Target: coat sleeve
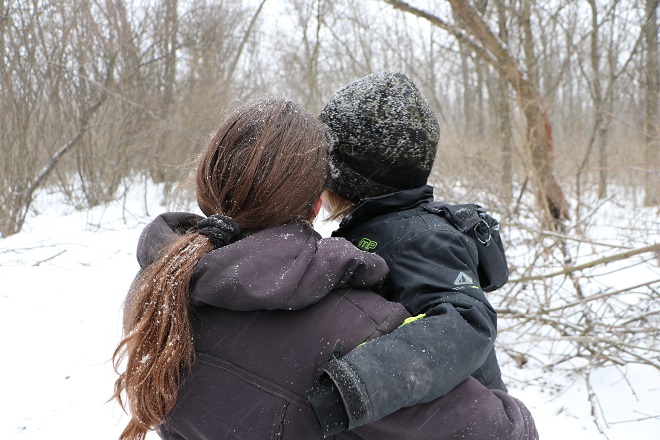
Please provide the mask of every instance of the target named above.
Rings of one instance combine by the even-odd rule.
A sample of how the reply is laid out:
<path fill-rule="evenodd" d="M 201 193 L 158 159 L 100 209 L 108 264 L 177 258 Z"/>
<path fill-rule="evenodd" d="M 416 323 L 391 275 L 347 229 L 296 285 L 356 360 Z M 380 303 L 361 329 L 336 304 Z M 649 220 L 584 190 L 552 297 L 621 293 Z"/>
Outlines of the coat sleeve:
<path fill-rule="evenodd" d="M 402 409 L 378 421 L 350 431 L 365 440 L 375 439 L 384 440 L 393 439 L 421 440 L 455 438 L 481 440 L 487 439 L 510 440 L 537 440 L 539 436 L 532 415 L 523 403 L 501 390 L 489 390 L 473 378 L 469 377 L 443 397 L 428 403 Z M 335 438 L 342 438 L 341 434 Z"/>
<path fill-rule="evenodd" d="M 443 396 L 480 368 L 492 352 L 496 333 L 496 315 L 477 284 L 459 284 L 461 288 L 454 290 L 448 286 L 459 274 L 447 282 L 451 270 L 470 279 L 471 270 L 476 268 L 460 237 L 455 234 L 446 237 L 425 233 L 410 241 L 399 254 L 399 260 L 391 266 L 393 280 L 406 281 L 403 292 L 418 292 L 417 295 L 401 295 L 401 299 L 407 298 L 409 303 L 417 301 L 415 312 L 426 312 L 431 315 L 402 326 L 391 333 L 363 344 L 342 357 L 333 359 L 323 366 L 319 385 L 310 395 L 310 400 L 327 434 L 361 426 L 383 418 L 402 408 L 431 401 Z M 330 400 L 337 402 L 337 396 L 341 396 L 349 424 L 323 423 L 324 411 L 320 409 Z M 439 260 L 437 252 L 443 252 L 443 258 Z"/>

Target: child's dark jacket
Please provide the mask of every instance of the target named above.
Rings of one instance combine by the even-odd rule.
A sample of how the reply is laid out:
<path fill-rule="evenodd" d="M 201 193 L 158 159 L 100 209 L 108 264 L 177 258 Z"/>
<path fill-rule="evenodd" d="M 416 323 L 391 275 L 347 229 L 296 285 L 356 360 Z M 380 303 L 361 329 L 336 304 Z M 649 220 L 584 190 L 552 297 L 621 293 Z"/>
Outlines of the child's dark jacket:
<path fill-rule="evenodd" d="M 352 427 L 375 420 L 400 408 L 432 400 L 443 395 L 471 375 L 489 388 L 505 390 L 493 347 L 496 334 L 496 314 L 480 287 L 478 274 L 479 256 L 474 240 L 460 232 L 443 217 L 423 208 L 433 200 L 433 187 L 426 186 L 365 200 L 343 221 L 333 235 L 346 238 L 361 249 L 376 253 L 384 258 L 390 268 L 390 273 L 380 293 L 390 300 L 401 302 L 414 315 L 426 313 L 427 317 L 402 326 L 391 334 L 367 343 L 342 358 L 332 360 L 324 369 L 343 397 Z"/>

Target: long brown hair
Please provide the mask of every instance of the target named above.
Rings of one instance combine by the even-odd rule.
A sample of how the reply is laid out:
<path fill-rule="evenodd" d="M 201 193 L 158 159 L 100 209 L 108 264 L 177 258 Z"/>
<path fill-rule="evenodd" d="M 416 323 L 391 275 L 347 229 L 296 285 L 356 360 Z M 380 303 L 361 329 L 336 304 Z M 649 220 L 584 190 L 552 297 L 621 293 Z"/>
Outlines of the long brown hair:
<path fill-rule="evenodd" d="M 327 129 L 302 107 L 283 99 L 267 99 L 242 106 L 220 126 L 199 161 L 196 176 L 197 203 L 206 216 L 221 214 L 232 217 L 246 233 L 296 221 L 307 221 L 313 217 L 315 204 L 326 184 L 328 173 L 328 149 L 331 137 Z M 148 431 L 157 428 L 175 405 L 181 380 L 191 369 L 195 361 L 189 302 L 189 283 L 195 266 L 203 254 L 214 248 L 209 238 L 197 233 L 187 233 L 171 244 L 156 262 L 144 269 L 131 286 L 124 307 L 124 337 L 113 354 L 114 369 L 118 373 L 113 396 L 131 417 L 119 439 L 144 439 Z M 119 373 L 120 366 L 126 360 L 125 370 Z"/>

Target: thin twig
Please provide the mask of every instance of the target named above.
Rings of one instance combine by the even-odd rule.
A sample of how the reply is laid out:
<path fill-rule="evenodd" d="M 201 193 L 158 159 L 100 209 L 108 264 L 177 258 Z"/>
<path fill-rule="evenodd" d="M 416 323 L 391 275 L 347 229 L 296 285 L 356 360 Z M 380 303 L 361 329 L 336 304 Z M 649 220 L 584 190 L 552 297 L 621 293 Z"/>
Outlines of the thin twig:
<path fill-rule="evenodd" d="M 31 266 L 39 266 L 43 263 L 50 261 L 54 259 L 60 255 L 66 252 L 66 249 L 46 259 L 38 261 Z"/>
<path fill-rule="evenodd" d="M 566 240 L 585 243 L 600 246 L 613 248 L 628 249 L 632 249 L 631 247 L 618 245 L 607 243 L 599 242 L 595 241 L 568 235 L 562 234 L 556 232 L 545 230 L 540 230 L 533 228 L 520 224 L 511 224 L 502 222 L 502 227 L 513 227 L 546 236 L 554 237 Z"/>
<path fill-rule="evenodd" d="M 602 299 L 622 293 L 626 292 L 642 287 L 648 286 L 656 283 L 660 283 L 660 278 L 652 281 L 643 283 L 614 291 L 602 293 L 582 298 L 578 300 L 548 309 L 541 309 L 538 313 L 550 313 L 556 311 L 583 304 L 592 301 Z"/>
<path fill-rule="evenodd" d="M 590 262 L 575 266 L 569 266 L 559 271 L 548 274 L 542 275 L 525 277 L 508 281 L 511 283 L 518 283 L 536 280 L 542 280 L 562 275 L 566 275 L 585 269 L 629 258 L 633 256 L 648 252 L 654 252 L 660 250 L 660 243 L 656 243 L 645 247 L 636 249 L 635 249 L 601 258 Z"/>

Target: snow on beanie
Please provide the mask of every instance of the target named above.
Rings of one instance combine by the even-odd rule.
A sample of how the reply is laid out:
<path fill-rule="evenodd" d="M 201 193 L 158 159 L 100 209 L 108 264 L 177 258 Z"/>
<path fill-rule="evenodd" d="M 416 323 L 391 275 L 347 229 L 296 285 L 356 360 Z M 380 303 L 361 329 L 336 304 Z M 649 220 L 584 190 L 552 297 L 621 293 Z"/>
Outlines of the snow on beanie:
<path fill-rule="evenodd" d="M 331 150 L 331 172 L 330 189 L 346 199 L 356 202 L 368 197 L 373 197 L 425 185 L 432 167 L 440 134 L 439 124 L 432 110 L 414 84 L 403 74 L 391 72 L 379 72 L 357 80 L 335 92 L 320 114 L 319 119 L 330 127 L 337 139 Z"/>

